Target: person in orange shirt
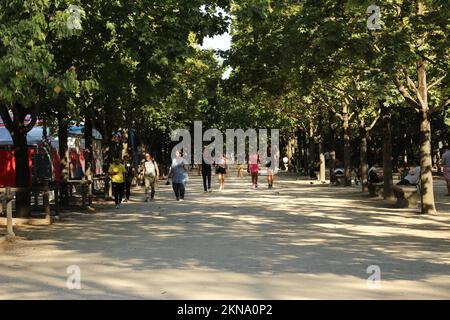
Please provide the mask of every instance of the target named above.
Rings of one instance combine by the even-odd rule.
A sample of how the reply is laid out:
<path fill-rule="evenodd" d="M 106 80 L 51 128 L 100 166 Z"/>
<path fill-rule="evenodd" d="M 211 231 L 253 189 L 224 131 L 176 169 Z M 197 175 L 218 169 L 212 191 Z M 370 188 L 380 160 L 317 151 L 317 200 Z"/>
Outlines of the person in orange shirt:
<path fill-rule="evenodd" d="M 125 174 L 126 170 L 123 164 L 121 164 L 119 159 L 115 159 L 113 163 L 110 166 L 108 172 L 111 178 L 113 189 L 115 201 L 116 209 L 119 209 L 122 202 L 124 192 L 125 180 Z"/>

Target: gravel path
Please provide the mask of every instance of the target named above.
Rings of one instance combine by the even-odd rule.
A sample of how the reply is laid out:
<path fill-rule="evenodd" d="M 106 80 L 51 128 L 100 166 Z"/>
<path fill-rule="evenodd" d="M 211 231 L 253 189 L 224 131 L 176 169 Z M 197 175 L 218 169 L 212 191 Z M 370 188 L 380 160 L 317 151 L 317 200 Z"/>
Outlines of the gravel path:
<path fill-rule="evenodd" d="M 72 213 L 61 222 L 48 227 L 28 227 L 15 231 L 22 238 L 14 243 L 0 243 L 0 299 L 298 299 L 422 299 L 427 298 L 450 299 L 450 197 L 437 197 L 440 216 L 419 216 L 412 210 L 394 209 L 387 203 L 360 194 L 356 188 L 337 188 L 281 177 L 273 190 L 267 190 L 263 183 L 258 190 L 251 190 L 248 179 L 226 178 L 226 191 L 203 194 L 199 177 L 192 176 L 188 188 L 186 202 L 174 202 L 170 187 L 160 184 L 155 203 L 144 203 L 142 193 L 136 191 L 131 202 L 116 210 L 110 205 L 101 207 L 96 214 Z M 81 271 L 81 290 L 69 290 L 66 285 L 67 266 L 78 265 Z M 367 268 L 374 265 L 381 269 L 381 281 L 378 287 L 367 286 Z M 436 181 L 436 194 L 444 193 L 444 181 Z"/>

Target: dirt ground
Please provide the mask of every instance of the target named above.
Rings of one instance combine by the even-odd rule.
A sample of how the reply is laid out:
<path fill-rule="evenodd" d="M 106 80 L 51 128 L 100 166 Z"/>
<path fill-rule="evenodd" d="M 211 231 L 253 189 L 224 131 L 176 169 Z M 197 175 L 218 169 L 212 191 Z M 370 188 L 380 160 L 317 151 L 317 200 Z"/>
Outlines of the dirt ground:
<path fill-rule="evenodd" d="M 272 191 L 261 181 L 259 190 L 252 190 L 248 178 L 226 177 L 226 191 L 219 193 L 214 180 L 214 193 L 204 194 L 199 176 L 192 175 L 188 185 L 186 202 L 175 202 L 169 186 L 160 183 L 155 203 L 143 203 L 143 193 L 136 191 L 131 201 L 117 211 L 112 204 L 100 207 L 95 214 L 73 212 L 60 222 L 48 227 L 31 227 L 15 229 L 20 239 L 13 243 L 0 243 L 0 299 L 430 299 L 450 299 L 450 197 L 445 197 L 444 181 L 435 181 L 435 187 L 439 216 L 422 216 L 417 214 L 417 210 L 393 208 L 391 204 L 361 194 L 357 188 L 331 187 L 283 176 L 278 179 Z M 81 271 L 81 290 L 68 290 L 66 283 L 68 278 L 67 267 L 77 265 Z M 372 275 L 366 271 L 371 266 L 379 267 L 381 280 L 375 288 L 367 279 Z"/>

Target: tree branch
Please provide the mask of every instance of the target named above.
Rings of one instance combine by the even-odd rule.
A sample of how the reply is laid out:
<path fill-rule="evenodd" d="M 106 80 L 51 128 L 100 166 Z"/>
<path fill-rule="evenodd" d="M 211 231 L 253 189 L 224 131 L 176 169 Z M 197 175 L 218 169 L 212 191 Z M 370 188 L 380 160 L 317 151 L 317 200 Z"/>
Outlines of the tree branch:
<path fill-rule="evenodd" d="M 335 107 L 329 106 L 330 110 L 341 120 L 343 120 L 343 118 L 342 114 L 338 113 L 334 108 Z"/>
<path fill-rule="evenodd" d="M 403 73 L 407 81 L 408 88 L 417 95 L 418 94 L 418 90 L 415 84 L 409 76 L 409 75 L 406 69 L 404 67 L 403 69 Z"/>
<path fill-rule="evenodd" d="M 434 113 L 442 110 L 448 107 L 449 105 L 450 107 L 450 98 L 448 99 L 441 105 L 437 107 L 431 107 L 430 109 L 430 113 Z"/>
<path fill-rule="evenodd" d="M 431 90 L 434 86 L 439 85 L 442 81 L 447 75 L 445 75 L 439 78 L 428 86 L 428 90 Z"/>
<path fill-rule="evenodd" d="M 421 105 L 415 100 L 412 97 L 406 88 L 401 83 L 397 76 L 393 76 L 393 81 L 399 91 L 406 101 L 418 112 L 420 111 L 421 107 Z"/>
<path fill-rule="evenodd" d="M 31 118 L 31 120 L 29 124 L 27 125 L 24 124 L 24 128 L 26 133 L 28 133 L 35 125 L 37 121 L 37 116 L 39 108 L 39 104 L 35 104 L 31 110 L 30 114 Z"/>
<path fill-rule="evenodd" d="M 371 124 L 367 129 L 367 131 L 371 131 L 374 127 L 380 118 L 381 116 L 381 108 L 379 108 L 377 114 L 377 115 L 374 120 Z"/>
<path fill-rule="evenodd" d="M 2 104 L 1 106 L 0 104 L 0 117 L 2 118 L 6 128 L 7 128 L 9 132 L 13 132 L 13 125 L 14 127 L 13 121 L 9 113 L 9 110 L 7 106 Z"/>
<path fill-rule="evenodd" d="M 349 122 L 353 117 L 354 115 L 355 117 L 356 112 L 352 112 L 349 116 L 348 120 L 349 118 Z"/>

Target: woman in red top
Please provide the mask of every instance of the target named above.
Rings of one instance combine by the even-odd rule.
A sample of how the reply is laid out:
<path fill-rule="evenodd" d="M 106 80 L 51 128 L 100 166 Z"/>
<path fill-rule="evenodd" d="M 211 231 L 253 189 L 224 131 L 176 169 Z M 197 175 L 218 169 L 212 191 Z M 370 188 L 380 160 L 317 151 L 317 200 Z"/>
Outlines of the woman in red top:
<path fill-rule="evenodd" d="M 252 188 L 255 189 L 258 187 L 258 180 L 259 162 L 259 158 L 257 153 L 253 153 L 249 158 L 248 171 L 251 175 L 252 179 Z"/>

